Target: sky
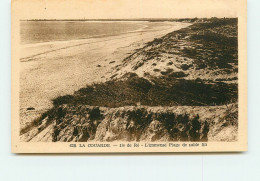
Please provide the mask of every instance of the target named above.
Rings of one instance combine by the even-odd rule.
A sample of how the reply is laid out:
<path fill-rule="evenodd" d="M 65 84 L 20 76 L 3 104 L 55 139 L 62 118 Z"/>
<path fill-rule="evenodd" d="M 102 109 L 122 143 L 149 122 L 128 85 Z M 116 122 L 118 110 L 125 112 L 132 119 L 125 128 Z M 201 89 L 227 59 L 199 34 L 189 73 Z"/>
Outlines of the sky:
<path fill-rule="evenodd" d="M 19 5 L 17 11 L 19 13 L 19 17 L 23 19 L 84 19 L 82 18 L 91 19 L 117 19 L 140 18 L 177 18 L 210 17 L 236 17 L 238 5 L 241 0 L 14 0 L 13 5 Z"/>

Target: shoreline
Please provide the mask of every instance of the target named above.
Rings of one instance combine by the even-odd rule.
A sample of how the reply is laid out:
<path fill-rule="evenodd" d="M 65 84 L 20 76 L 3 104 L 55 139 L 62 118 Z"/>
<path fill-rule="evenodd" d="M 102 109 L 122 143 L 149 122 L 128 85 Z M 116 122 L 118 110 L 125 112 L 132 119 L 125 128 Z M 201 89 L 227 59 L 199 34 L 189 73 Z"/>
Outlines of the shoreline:
<path fill-rule="evenodd" d="M 173 31 L 181 29 L 190 25 L 190 23 L 176 23 L 177 25 L 167 29 L 142 32 L 132 32 L 130 36 L 121 35 L 103 38 L 96 38 L 84 40 L 81 43 L 77 42 L 68 42 L 59 44 L 51 43 L 48 45 L 39 46 L 34 48 L 30 47 L 20 50 L 26 55 L 31 54 L 31 56 L 26 58 L 27 61 L 21 61 L 21 71 L 20 80 L 21 84 L 20 99 L 20 129 L 24 128 L 48 109 L 53 106 L 51 100 L 57 97 L 73 93 L 88 84 L 105 81 L 109 77 L 112 70 L 118 64 L 122 63 L 123 59 L 133 52 L 136 49 L 141 47 L 146 43 L 154 39 L 155 38 L 163 36 Z M 93 41 L 98 39 L 101 41 L 95 42 Z M 29 108 L 33 108 L 30 110 L 26 110 Z"/>
<path fill-rule="evenodd" d="M 53 44 L 59 44 L 71 42 L 79 42 L 91 39 L 102 38 L 106 38 L 114 36 L 116 36 L 124 34 L 139 32 L 149 26 L 147 25 L 142 24 L 143 27 L 139 28 L 135 30 L 131 30 L 124 32 L 122 32 L 118 34 L 103 34 L 97 35 L 81 38 L 75 39 L 53 40 L 39 42 L 21 43 L 21 47 L 24 48 L 28 47 L 32 47 L 44 45 Z M 99 23 L 103 23 L 105 22 L 101 22 Z M 108 23 L 112 23 L 114 22 L 110 22 Z"/>
<path fill-rule="evenodd" d="M 164 26 L 166 27 L 157 27 L 158 25 L 154 26 L 154 25 L 149 25 L 149 22 L 145 22 L 147 23 L 142 26 L 145 26 L 136 30 L 133 30 L 121 33 L 117 35 L 106 35 L 106 34 L 89 37 L 77 39 L 69 40 L 59 40 L 43 42 L 35 43 L 21 44 L 22 52 L 21 50 L 21 55 L 20 59 L 23 60 L 29 59 L 36 56 L 53 51 L 61 49 L 63 49 L 86 44 L 96 43 L 104 41 L 109 41 L 114 39 L 115 38 L 119 37 L 123 39 L 124 38 L 129 37 L 129 35 L 137 36 L 136 35 L 136 33 L 146 33 L 155 31 L 157 32 L 161 31 L 163 32 L 159 34 L 164 34 L 164 31 L 175 31 L 180 26 L 186 25 L 192 23 L 186 23 L 176 22 L 172 23 L 166 22 Z M 35 52 L 32 50 L 36 48 Z M 149 29 L 150 27 L 149 26 L 153 27 L 151 28 L 153 29 Z M 152 23 L 155 24 L 157 23 Z"/>

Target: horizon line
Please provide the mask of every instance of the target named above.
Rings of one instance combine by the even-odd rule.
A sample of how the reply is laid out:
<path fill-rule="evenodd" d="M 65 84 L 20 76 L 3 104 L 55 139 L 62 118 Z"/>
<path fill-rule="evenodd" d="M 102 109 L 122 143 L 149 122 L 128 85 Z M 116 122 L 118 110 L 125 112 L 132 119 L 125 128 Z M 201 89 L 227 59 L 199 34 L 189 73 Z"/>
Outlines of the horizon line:
<path fill-rule="evenodd" d="M 116 18 L 89 18 L 71 19 L 54 19 L 56 18 L 50 19 L 41 19 L 43 18 L 37 19 L 22 19 L 19 21 L 161 21 L 178 20 L 186 20 L 203 19 L 214 19 L 212 18 L 222 19 L 226 18 L 227 19 L 234 19 L 238 17 L 205 17 L 201 18 L 195 17 L 193 18 L 126 18 L 128 19 L 122 18 L 124 19 Z"/>

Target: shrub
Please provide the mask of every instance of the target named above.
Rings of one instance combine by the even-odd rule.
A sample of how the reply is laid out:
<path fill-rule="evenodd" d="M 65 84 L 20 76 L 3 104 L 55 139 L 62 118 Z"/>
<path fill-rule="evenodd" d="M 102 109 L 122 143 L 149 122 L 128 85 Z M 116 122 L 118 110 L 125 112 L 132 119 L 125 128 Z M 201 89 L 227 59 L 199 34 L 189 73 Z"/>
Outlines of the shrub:
<path fill-rule="evenodd" d="M 186 77 L 188 75 L 183 72 L 172 72 L 169 76 L 169 77 L 178 78 Z"/>
<path fill-rule="evenodd" d="M 170 61 L 170 62 L 167 63 L 167 65 L 172 65 L 174 63 Z"/>
<path fill-rule="evenodd" d="M 163 75 L 167 75 L 173 71 L 173 69 L 168 69 L 165 71 L 161 71 L 162 76 Z"/>
<path fill-rule="evenodd" d="M 183 70 L 188 70 L 191 66 L 192 65 L 182 64 L 180 68 Z"/>

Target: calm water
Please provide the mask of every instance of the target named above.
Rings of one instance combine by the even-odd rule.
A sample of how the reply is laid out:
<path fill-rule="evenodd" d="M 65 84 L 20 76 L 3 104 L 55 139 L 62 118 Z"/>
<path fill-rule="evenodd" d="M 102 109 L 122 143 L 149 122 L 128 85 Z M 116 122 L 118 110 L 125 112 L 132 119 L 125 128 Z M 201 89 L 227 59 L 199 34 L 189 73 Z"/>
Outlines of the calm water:
<path fill-rule="evenodd" d="M 53 41 L 75 40 L 80 39 L 103 36 L 109 36 L 124 33 L 131 31 L 135 31 L 145 27 L 143 22 L 102 22 L 72 21 L 21 21 L 21 43 L 24 44 L 39 43 Z"/>

